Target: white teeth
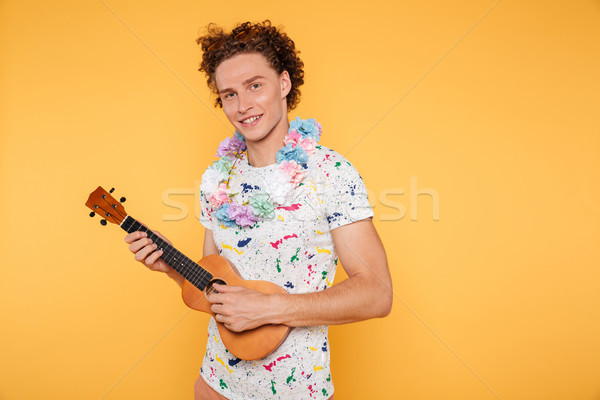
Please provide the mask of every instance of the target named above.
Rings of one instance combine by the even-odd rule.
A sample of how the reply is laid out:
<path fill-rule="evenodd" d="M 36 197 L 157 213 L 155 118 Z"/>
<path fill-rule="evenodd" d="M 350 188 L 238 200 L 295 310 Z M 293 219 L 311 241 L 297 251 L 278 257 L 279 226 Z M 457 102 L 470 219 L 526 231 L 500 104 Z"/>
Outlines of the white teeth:
<path fill-rule="evenodd" d="M 259 117 L 260 119 L 260 115 L 258 116 L 252 117 L 242 121 L 244 123 L 250 123 L 258 119 Z"/>

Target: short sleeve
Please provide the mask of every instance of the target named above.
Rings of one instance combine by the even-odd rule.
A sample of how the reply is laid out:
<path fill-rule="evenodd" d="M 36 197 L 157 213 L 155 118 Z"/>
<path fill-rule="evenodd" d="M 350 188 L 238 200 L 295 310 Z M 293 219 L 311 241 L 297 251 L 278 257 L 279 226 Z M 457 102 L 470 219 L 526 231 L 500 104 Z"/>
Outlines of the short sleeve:
<path fill-rule="evenodd" d="M 201 209 L 200 221 L 203 226 L 211 231 L 213 228 L 213 208 L 209 201 L 208 195 L 204 193 L 200 188 L 199 191 L 199 197 Z"/>
<path fill-rule="evenodd" d="M 341 226 L 365 219 L 372 218 L 374 214 L 368 200 L 367 190 L 361 176 L 351 163 L 342 156 L 330 149 L 321 166 L 321 171 L 324 175 L 324 187 L 323 198 L 327 220 L 332 230 Z"/>

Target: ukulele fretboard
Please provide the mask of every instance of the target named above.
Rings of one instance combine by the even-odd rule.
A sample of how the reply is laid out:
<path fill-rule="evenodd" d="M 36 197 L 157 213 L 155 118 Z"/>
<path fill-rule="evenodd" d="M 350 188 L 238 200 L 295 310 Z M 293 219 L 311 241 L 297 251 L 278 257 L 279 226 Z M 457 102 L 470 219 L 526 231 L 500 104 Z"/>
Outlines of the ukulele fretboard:
<path fill-rule="evenodd" d="M 157 250 L 162 250 L 163 254 L 160 258 L 182 275 L 187 280 L 199 289 L 203 290 L 213 277 L 210 273 L 161 238 L 143 225 L 128 215 L 120 225 L 126 232 L 131 233 L 137 231 L 141 231 L 146 232 L 148 236 L 157 246 Z"/>

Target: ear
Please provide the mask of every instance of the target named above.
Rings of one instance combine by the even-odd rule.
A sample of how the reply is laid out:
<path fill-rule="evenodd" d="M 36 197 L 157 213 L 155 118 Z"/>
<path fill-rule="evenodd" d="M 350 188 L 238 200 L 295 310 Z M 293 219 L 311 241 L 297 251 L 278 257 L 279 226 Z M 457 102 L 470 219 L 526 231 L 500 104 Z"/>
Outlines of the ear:
<path fill-rule="evenodd" d="M 290 77 L 288 71 L 284 70 L 280 75 L 279 79 L 280 83 L 280 87 L 281 91 L 282 99 L 286 97 L 289 93 L 291 91 L 292 85 Z"/>

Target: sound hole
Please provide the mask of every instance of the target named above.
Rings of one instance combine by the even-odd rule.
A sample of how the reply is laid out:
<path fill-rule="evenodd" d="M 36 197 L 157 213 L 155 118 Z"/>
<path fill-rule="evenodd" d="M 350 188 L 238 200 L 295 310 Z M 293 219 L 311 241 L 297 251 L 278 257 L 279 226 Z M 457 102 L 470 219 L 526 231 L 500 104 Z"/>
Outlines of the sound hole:
<path fill-rule="evenodd" d="M 212 293 L 220 293 L 212 286 L 216 283 L 217 284 L 226 285 L 227 283 L 223 280 L 219 278 L 215 278 L 208 283 L 205 289 L 205 292 L 207 296 L 211 294 Z"/>

